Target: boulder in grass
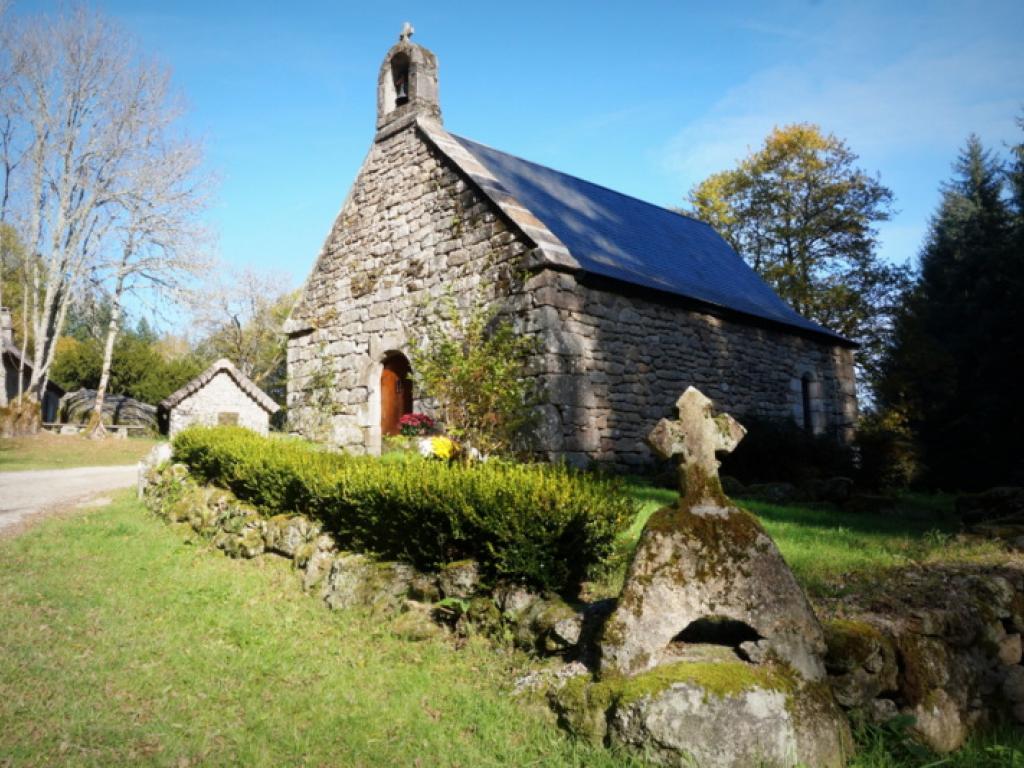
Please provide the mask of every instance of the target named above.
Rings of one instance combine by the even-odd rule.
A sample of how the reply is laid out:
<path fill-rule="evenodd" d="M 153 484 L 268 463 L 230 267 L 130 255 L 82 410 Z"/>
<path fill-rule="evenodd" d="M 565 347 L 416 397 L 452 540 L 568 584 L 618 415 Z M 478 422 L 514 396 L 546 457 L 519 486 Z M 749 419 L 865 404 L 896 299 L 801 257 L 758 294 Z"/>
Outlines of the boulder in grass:
<path fill-rule="evenodd" d="M 563 720 L 572 727 L 570 712 L 590 736 L 635 748 L 663 763 L 728 768 L 761 764 L 842 767 L 852 747 L 849 726 L 824 676 L 825 635 L 807 599 L 775 545 L 755 517 L 733 505 L 720 486 L 716 453 L 731 451 L 745 435 L 743 427 L 726 414 L 714 416 L 711 401 L 692 386 L 678 399 L 678 421 L 661 420 L 651 433 L 648 444 L 664 459 L 680 457 L 680 501 L 653 514 L 643 531 L 615 609 L 603 627 L 599 643 L 601 678 L 598 682 L 576 681 L 558 696 Z"/>
<path fill-rule="evenodd" d="M 587 677 L 576 677 L 549 695 L 561 724 L 580 738 L 596 743 L 609 743 L 637 749 L 654 762 L 667 765 L 698 765 L 704 768 L 746 768 L 757 765 L 788 766 L 811 765 L 823 768 L 841 768 L 852 748 L 848 729 L 836 726 L 845 722 L 828 690 L 827 683 L 803 684 L 783 667 L 753 666 L 731 658 L 721 649 L 706 649 L 702 660 L 676 662 L 632 677 L 609 676 L 595 682 Z"/>
<path fill-rule="evenodd" d="M 806 765 L 821 768 L 841 768 L 851 751 L 849 738 L 835 724 L 843 717 L 826 693 L 818 698 L 805 690 L 798 693 L 770 685 L 752 684 L 740 690 L 715 693 L 704 683 L 674 683 L 659 694 L 642 697 L 631 703 L 618 705 L 609 723 L 610 741 L 649 750 L 661 762 L 676 764 L 679 756 L 686 756 L 703 768 L 744 768 L 757 765 Z"/>
<path fill-rule="evenodd" d="M 604 629 L 601 645 L 602 669 L 624 674 L 641 672 L 672 661 L 680 647 L 688 643 L 715 643 L 731 646 L 739 657 L 756 664 L 771 661 L 786 663 L 808 682 L 824 679 L 822 656 L 826 649 L 823 632 L 804 593 L 770 537 L 753 515 L 732 505 L 722 491 L 717 474 L 716 451 L 732 450 L 746 431 L 728 415 L 711 416 L 711 401 L 691 386 L 678 401 L 680 421 L 662 420 L 651 434 L 652 447 L 664 457 L 682 456 L 682 496 L 677 506 L 660 509 L 648 521 L 634 555 L 618 605 Z"/>

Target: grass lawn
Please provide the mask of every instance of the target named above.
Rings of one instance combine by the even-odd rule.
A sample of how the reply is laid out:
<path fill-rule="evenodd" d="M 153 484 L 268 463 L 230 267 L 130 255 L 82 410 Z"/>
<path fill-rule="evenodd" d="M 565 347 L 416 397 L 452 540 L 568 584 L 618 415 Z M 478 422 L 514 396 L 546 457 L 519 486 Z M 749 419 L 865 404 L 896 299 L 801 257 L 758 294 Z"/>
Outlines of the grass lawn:
<path fill-rule="evenodd" d="M 0 543 L 0 765 L 144 765 L 517 766 L 627 766 L 624 757 L 574 742 L 556 728 L 543 708 L 514 701 L 508 690 L 524 658 L 492 649 L 481 639 L 457 651 L 444 641 L 411 642 L 394 637 L 385 623 L 355 612 L 333 613 L 299 590 L 297 578 L 282 558 L 233 561 L 207 546 L 186 546 L 178 534 L 125 495 L 109 507 L 68 519 L 47 521 L 18 538 Z"/>
<path fill-rule="evenodd" d="M 476 640 L 457 650 L 444 640 L 413 642 L 392 635 L 387 621 L 358 612 L 331 612 L 299 589 L 297 577 L 283 559 L 230 560 L 208 545 L 191 545 L 126 494 L 109 506 L 73 517 L 45 521 L 21 536 L 0 544 L 0 765 L 205 765 L 456 766 L 623 766 L 641 764 L 622 755 L 568 739 L 542 707 L 512 698 L 510 684 L 527 666 L 526 658 Z M 856 768 L 908 768 L 925 764 L 953 768 L 1024 767 L 1024 738 L 1018 730 L 980 736 L 957 755 L 941 759 L 924 754 L 895 734 L 877 730 L 861 734 L 863 749 L 852 765 Z M 786 553 L 798 553 L 844 529 L 828 551 L 839 554 L 865 540 L 874 547 L 861 563 L 899 561 L 912 532 L 896 529 L 876 535 L 811 510 L 806 526 L 794 518 L 799 508 L 759 508 Z M 808 559 L 803 572 L 827 579 L 822 556 Z M 672 496 L 637 488 L 633 492 L 648 494 L 646 513 Z"/>
<path fill-rule="evenodd" d="M 0 471 L 67 468 L 72 467 L 120 465 L 135 463 L 147 454 L 158 441 L 152 438 L 138 437 L 119 439 L 112 437 L 102 440 L 91 440 L 81 435 L 60 435 L 43 432 L 33 436 L 12 438 L 0 438 Z"/>

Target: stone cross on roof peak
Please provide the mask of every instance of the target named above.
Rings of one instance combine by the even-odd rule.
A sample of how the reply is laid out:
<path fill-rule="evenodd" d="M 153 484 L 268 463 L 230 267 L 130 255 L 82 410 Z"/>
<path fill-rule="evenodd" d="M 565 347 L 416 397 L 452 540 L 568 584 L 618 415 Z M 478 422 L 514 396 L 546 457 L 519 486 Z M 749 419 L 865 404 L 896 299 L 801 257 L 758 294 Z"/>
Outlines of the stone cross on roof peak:
<path fill-rule="evenodd" d="M 415 31 L 414 27 L 412 26 L 410 22 L 406 21 L 403 25 L 400 35 L 400 42 L 408 42 L 411 38 Z"/>
<path fill-rule="evenodd" d="M 715 455 L 718 451 L 731 452 L 746 434 L 746 429 L 728 414 L 713 415 L 711 400 L 694 387 L 689 386 L 676 403 L 679 419 L 674 421 L 662 418 L 647 437 L 648 444 L 663 459 L 679 458 L 681 490 L 684 498 L 688 495 L 688 491 L 699 491 L 705 496 L 710 489 L 694 487 L 697 482 L 705 486 L 709 481 L 720 490 L 717 474 L 719 463 Z"/>

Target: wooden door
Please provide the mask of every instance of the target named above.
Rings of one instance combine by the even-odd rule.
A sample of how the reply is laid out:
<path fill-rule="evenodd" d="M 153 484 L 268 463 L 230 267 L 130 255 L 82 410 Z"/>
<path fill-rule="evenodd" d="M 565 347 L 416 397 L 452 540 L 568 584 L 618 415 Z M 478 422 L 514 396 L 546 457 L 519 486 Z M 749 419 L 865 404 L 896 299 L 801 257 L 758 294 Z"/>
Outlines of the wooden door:
<path fill-rule="evenodd" d="M 411 368 L 407 359 L 401 355 L 394 355 L 385 360 L 381 378 L 381 429 L 383 435 L 392 436 L 400 433 L 399 419 L 404 415 L 412 412 L 413 398 L 412 383 L 410 377 Z"/>

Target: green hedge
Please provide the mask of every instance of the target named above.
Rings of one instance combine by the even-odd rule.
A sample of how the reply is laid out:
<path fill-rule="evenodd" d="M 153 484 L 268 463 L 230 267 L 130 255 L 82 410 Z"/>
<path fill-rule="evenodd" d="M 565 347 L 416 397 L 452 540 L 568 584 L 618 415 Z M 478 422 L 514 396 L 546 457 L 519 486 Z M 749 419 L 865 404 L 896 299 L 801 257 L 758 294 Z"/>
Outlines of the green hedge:
<path fill-rule="evenodd" d="M 418 459 L 402 463 L 323 452 L 306 443 L 261 437 L 240 427 L 194 428 L 179 433 L 174 440 L 175 456 L 203 480 L 225 487 L 268 514 L 300 513 L 322 522 L 343 547 L 407 561 L 425 570 L 463 558 L 475 558 L 491 578 L 511 578 L 568 595 L 611 556 L 616 536 L 636 516 L 636 503 L 619 492 L 615 484 L 561 466 L 512 464 L 501 462 L 465 465 Z"/>

